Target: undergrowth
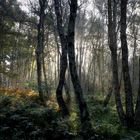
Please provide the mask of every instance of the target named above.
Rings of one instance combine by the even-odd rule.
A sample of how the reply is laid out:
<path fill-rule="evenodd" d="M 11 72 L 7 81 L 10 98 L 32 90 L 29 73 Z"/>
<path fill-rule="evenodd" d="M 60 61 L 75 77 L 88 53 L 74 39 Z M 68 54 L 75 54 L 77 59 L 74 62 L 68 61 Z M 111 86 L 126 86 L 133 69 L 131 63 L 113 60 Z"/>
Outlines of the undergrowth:
<path fill-rule="evenodd" d="M 71 105 L 71 113 L 70 117 L 64 118 L 61 117 L 61 113 L 54 97 L 47 101 L 45 106 L 41 103 L 38 97 L 37 93 L 30 89 L 24 89 L 4 88 L 0 88 L 0 140 L 40 140 L 50 139 L 51 140 L 58 140 L 56 139 L 63 140 L 79 140 L 83 139 L 82 134 L 83 132 L 81 131 L 79 117 L 78 112 L 76 109 L 76 104 Z M 91 140 L 140 140 L 140 133 L 136 131 L 132 130 L 128 130 L 120 126 L 119 122 L 114 103 L 111 101 L 111 105 L 105 108 L 103 106 L 103 98 L 99 96 L 95 97 L 92 95 L 87 95 L 86 98 L 89 109 L 92 126 L 93 130 L 91 130 L 89 135 Z"/>

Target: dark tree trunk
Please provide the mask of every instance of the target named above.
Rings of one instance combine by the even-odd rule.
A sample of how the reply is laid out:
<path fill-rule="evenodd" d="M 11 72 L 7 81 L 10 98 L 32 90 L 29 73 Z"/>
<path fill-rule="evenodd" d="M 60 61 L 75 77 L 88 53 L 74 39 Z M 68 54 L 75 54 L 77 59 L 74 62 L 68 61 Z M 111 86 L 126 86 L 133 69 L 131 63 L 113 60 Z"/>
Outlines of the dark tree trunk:
<path fill-rule="evenodd" d="M 140 129 L 140 56 L 139 58 L 139 85 L 138 92 L 136 105 L 135 112 L 135 128 Z"/>
<path fill-rule="evenodd" d="M 128 58 L 128 50 L 126 34 L 126 29 L 127 27 L 126 22 L 126 18 L 127 4 L 127 0 L 121 0 L 121 28 L 120 32 L 121 36 L 121 40 L 122 56 L 122 67 L 123 73 L 124 85 L 126 97 L 126 117 L 127 125 L 128 127 L 132 127 L 133 126 L 134 118 L 133 100 L 132 92 L 132 88 L 131 84 L 129 71 Z"/>
<path fill-rule="evenodd" d="M 70 108 L 71 99 L 69 86 L 68 85 L 66 81 L 66 79 L 66 77 L 64 81 L 65 81 L 64 83 L 64 87 L 66 95 L 66 103 L 68 108 Z M 57 59 L 58 74 L 58 76 L 60 71 L 59 68 L 59 63 L 60 65 L 59 61 L 59 57 L 61 57 L 61 54 L 59 48 L 60 48 L 59 45 L 57 37 L 57 33 L 55 29 L 55 24 L 54 26 L 54 31 L 55 41 L 57 46 L 57 50 L 58 58 L 57 56 L 58 61 Z"/>
<path fill-rule="evenodd" d="M 39 12 L 39 22 L 37 27 L 38 31 L 38 35 L 37 37 L 38 41 L 37 44 L 36 53 L 37 69 L 37 75 L 38 89 L 39 95 L 41 100 L 44 101 L 42 83 L 42 74 L 43 62 L 44 56 L 43 58 L 44 46 L 44 26 L 45 12 L 46 0 L 39 0 L 40 11 Z"/>
<path fill-rule="evenodd" d="M 115 99 L 117 111 L 119 116 L 120 121 L 122 125 L 125 125 L 125 115 L 124 113 L 122 104 L 120 94 L 119 80 L 118 75 L 118 69 L 117 52 L 117 47 L 116 30 L 116 12 L 114 12 L 118 9 L 116 9 L 116 5 L 115 2 L 113 8 L 112 7 L 113 3 L 112 5 L 112 0 L 108 0 L 108 33 L 109 47 L 111 51 L 112 66 L 113 80 L 113 91 L 115 95 Z M 113 11 L 111 10 L 113 9 Z"/>
<path fill-rule="evenodd" d="M 55 4 L 55 11 L 57 19 L 57 27 L 60 39 L 61 44 L 62 52 L 60 63 L 60 73 L 58 86 L 56 92 L 57 99 L 60 109 L 61 111 L 62 109 L 62 113 L 64 117 L 65 116 L 69 115 L 69 111 L 66 105 L 62 95 L 62 90 L 64 85 L 65 79 L 65 75 L 67 67 L 67 42 L 65 34 L 64 36 L 64 31 L 62 25 L 62 21 L 61 8 L 60 1 L 56 0 L 54 0 Z"/>
<path fill-rule="evenodd" d="M 41 100 L 43 101 L 43 96 L 42 81 L 42 61 L 43 57 L 41 56 L 43 55 L 42 52 L 43 47 L 42 49 L 43 46 L 42 45 L 42 41 L 41 37 L 42 39 L 41 35 L 42 37 L 41 32 L 41 24 L 40 22 L 38 25 L 38 42 L 36 50 L 36 54 L 37 68 L 37 75 L 38 89 L 39 95 Z M 41 18 L 40 17 L 40 21 L 41 23 Z"/>
<path fill-rule="evenodd" d="M 74 41 L 75 33 L 74 28 L 75 30 L 75 24 L 77 8 L 77 0 L 71 0 L 70 3 L 70 12 L 68 28 L 67 37 L 64 34 L 64 30 L 62 26 L 62 21 L 61 8 L 60 1 L 56 0 L 54 0 L 55 4 L 55 11 L 57 19 L 57 26 L 59 34 L 61 44 L 62 48 L 61 62 L 60 69 L 60 75 L 59 84 L 57 90 L 57 97 L 58 103 L 61 108 L 64 115 L 70 114 L 63 99 L 62 94 L 62 90 L 65 80 L 65 74 L 67 66 L 67 52 L 68 54 L 69 60 L 69 64 L 71 77 L 75 92 L 77 101 L 79 106 L 80 113 L 81 123 L 84 124 L 83 126 L 91 126 L 89 122 L 89 115 L 86 102 L 85 101 L 83 97 L 82 89 L 79 81 L 77 72 L 75 58 L 75 54 Z M 92 127 L 88 128 L 90 129 Z"/>
<path fill-rule="evenodd" d="M 77 101 L 79 106 L 80 113 L 81 123 L 85 123 L 85 122 L 89 121 L 89 115 L 86 102 L 85 101 L 83 97 L 82 89 L 80 83 L 77 72 L 75 58 L 75 51 L 74 44 L 75 30 L 74 32 L 75 28 L 75 24 L 77 8 L 77 0 L 71 0 L 70 7 L 70 14 L 68 28 L 68 48 L 69 64 L 71 77 L 74 88 L 74 89 L 76 96 Z"/>

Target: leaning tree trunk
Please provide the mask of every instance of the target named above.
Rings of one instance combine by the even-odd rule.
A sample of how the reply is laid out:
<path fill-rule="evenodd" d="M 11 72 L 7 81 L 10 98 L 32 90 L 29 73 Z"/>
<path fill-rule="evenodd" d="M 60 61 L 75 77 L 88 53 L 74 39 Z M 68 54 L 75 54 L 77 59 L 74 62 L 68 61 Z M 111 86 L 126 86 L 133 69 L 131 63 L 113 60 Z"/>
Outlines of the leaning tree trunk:
<path fill-rule="evenodd" d="M 69 111 L 64 100 L 62 95 L 62 91 L 65 81 L 65 75 L 67 67 L 67 50 L 63 48 L 62 52 L 63 50 L 61 57 L 60 72 L 59 82 L 56 92 L 57 99 L 60 109 L 61 111 L 62 109 L 63 116 L 65 116 L 69 115 Z"/>
<path fill-rule="evenodd" d="M 113 91 L 115 95 L 115 98 L 116 106 L 119 118 L 122 125 L 125 125 L 125 115 L 124 113 L 122 104 L 120 94 L 119 80 L 118 75 L 118 69 L 117 52 L 117 46 L 116 29 L 116 7 L 115 3 L 112 9 L 112 7 L 113 3 L 112 5 L 112 0 L 108 0 L 108 39 L 109 47 L 111 51 L 112 66 L 113 80 Z M 113 12 L 112 10 L 113 8 Z"/>
<path fill-rule="evenodd" d="M 74 28 L 75 30 L 75 24 L 77 8 L 77 0 L 71 0 L 70 7 L 70 14 L 68 28 L 68 48 L 69 64 L 71 77 L 74 88 L 74 89 L 76 96 L 77 101 L 79 106 L 80 113 L 81 123 L 85 123 L 85 122 L 89 121 L 89 115 L 86 102 L 85 101 L 83 97 L 82 89 L 80 83 L 77 72 L 75 58 L 75 54 L 74 41 L 75 33 Z"/>
<path fill-rule="evenodd" d="M 134 117 L 133 100 L 132 92 L 132 88 L 131 84 L 129 71 L 128 56 L 128 50 L 126 34 L 126 27 L 127 29 L 126 21 L 126 17 L 127 5 L 127 1 L 129 0 L 121 0 L 121 21 L 120 19 L 121 24 L 121 28 L 120 32 L 121 36 L 121 40 L 122 56 L 122 67 L 123 73 L 124 85 L 125 91 L 126 97 L 125 95 L 126 99 L 125 103 L 126 105 L 126 115 L 127 127 L 133 127 Z"/>
<path fill-rule="evenodd" d="M 62 51 L 60 63 L 60 70 L 59 81 L 58 86 L 56 92 L 57 99 L 60 109 L 62 112 L 63 116 L 65 116 L 69 115 L 69 111 L 66 105 L 62 95 L 62 90 L 64 85 L 65 79 L 65 75 L 67 67 L 67 40 L 65 34 L 64 36 L 64 31 L 62 27 L 62 21 L 61 8 L 60 1 L 56 0 L 54 0 L 55 6 L 55 11 L 57 19 L 57 27 L 60 39 Z"/>
<path fill-rule="evenodd" d="M 64 85 L 64 87 L 66 95 L 66 103 L 68 108 L 70 108 L 71 98 L 70 93 L 70 89 L 66 81 L 66 78 L 65 78 L 64 82 L 65 80 Z M 56 45 L 57 49 L 57 54 L 58 54 L 57 58 L 58 60 L 57 60 L 58 74 L 59 76 L 59 70 L 60 72 L 59 68 L 59 57 L 61 57 L 61 54 L 59 49 L 59 45 L 57 37 L 57 34 L 55 28 L 55 24 L 54 27 L 54 32 L 55 40 L 57 47 Z"/>

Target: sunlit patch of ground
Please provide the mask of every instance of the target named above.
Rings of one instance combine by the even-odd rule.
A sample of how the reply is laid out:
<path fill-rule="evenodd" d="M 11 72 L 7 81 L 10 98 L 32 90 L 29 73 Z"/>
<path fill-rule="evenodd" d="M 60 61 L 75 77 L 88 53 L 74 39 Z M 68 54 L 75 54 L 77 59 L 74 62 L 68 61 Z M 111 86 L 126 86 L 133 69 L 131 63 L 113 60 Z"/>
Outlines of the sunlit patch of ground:
<path fill-rule="evenodd" d="M 39 99 L 39 97 L 38 93 L 31 89 L 27 88 L 14 88 L 0 87 L 0 102 L 5 98 L 7 98 L 7 100 L 11 100 L 11 108 L 14 108 L 17 104 L 18 102 L 18 104 L 22 103 L 23 104 L 24 102 L 28 104 L 29 103 L 33 102 L 36 103 L 41 103 Z M 46 106 L 55 110 L 58 112 L 60 111 L 59 107 L 54 96 L 52 96 L 48 99 L 50 100 L 45 100 L 45 102 Z M 27 102 L 28 100 L 28 103 Z"/>
<path fill-rule="evenodd" d="M 0 87 L 0 93 L 7 95 L 16 94 L 14 95 L 27 96 L 36 96 L 37 94 L 34 90 L 30 89 L 22 88 L 10 88 L 4 87 Z"/>

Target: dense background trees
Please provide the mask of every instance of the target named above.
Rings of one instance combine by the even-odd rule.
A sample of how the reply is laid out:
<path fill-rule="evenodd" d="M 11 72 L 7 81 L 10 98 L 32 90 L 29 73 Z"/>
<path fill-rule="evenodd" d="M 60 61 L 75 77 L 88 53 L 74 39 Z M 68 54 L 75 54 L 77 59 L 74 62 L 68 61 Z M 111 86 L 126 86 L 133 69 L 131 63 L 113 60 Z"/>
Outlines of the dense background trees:
<path fill-rule="evenodd" d="M 0 3 L 0 93 L 6 93 L 9 98 L 9 92 L 19 92 L 20 89 L 24 94 L 32 92 L 37 98 L 38 94 L 40 101 L 32 100 L 47 109 L 51 101 L 54 106 L 55 106 L 58 114 L 63 118 L 60 119 L 64 120 L 71 117 L 73 113 L 77 114 L 74 121 L 76 125 L 76 117 L 81 119 L 81 125 L 80 123 L 75 126 L 76 132 L 80 132 L 78 126 L 82 127 L 84 138 L 88 135 L 94 135 L 99 128 L 99 131 L 103 129 L 104 121 L 108 123 L 104 130 L 108 130 L 108 125 L 112 131 L 113 126 L 109 126 L 119 121 L 118 126 L 116 124 L 115 131 L 119 130 L 119 126 L 139 131 L 140 127 L 140 69 L 140 46 L 139 48 L 140 42 L 140 4 L 139 0 L 110 0 L 106 1 L 102 0 L 85 0 L 87 1 L 81 0 L 28 0 L 23 2 L 22 0 L 1 0 Z M 0 108 L 3 103 L 3 96 L 0 100 Z M 112 118 L 113 122 L 109 122 Z M 94 131 L 91 132 L 92 127 Z M 100 123 L 102 127 L 100 129 Z"/>

